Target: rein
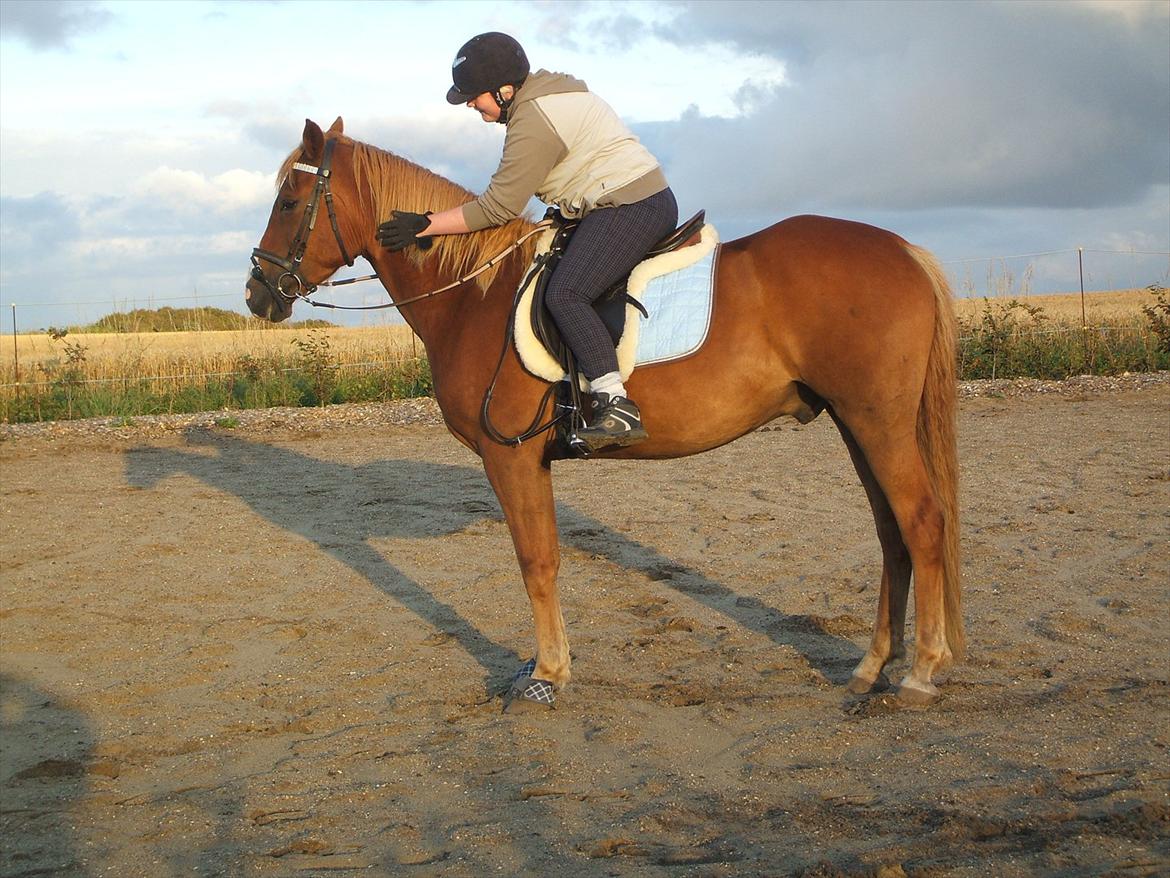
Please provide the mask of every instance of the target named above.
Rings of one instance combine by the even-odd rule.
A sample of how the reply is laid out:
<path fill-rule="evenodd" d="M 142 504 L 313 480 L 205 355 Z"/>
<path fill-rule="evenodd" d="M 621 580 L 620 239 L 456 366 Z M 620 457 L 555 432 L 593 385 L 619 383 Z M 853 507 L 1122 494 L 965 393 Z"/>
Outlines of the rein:
<path fill-rule="evenodd" d="M 299 272 L 310 235 L 314 229 L 323 196 L 335 239 L 346 266 L 352 266 L 355 260 L 349 256 L 340 232 L 330 187 L 332 154 L 336 141 L 326 140 L 320 167 L 297 162 L 292 165 L 293 170 L 316 174 L 317 181 L 306 207 L 296 235 L 290 244 L 287 256 L 283 257 L 257 247 L 252 250 L 252 277 L 263 285 L 273 297 L 280 297 L 291 305 L 300 299 L 315 307 L 339 310 L 360 311 L 396 308 L 428 299 L 457 288 L 492 268 L 534 236 L 554 226 L 554 220 L 545 219 L 506 248 L 475 269 L 443 287 L 399 301 L 363 306 L 348 306 L 316 301 L 309 297 L 320 287 L 337 287 L 381 278 L 376 274 L 313 284 L 304 279 Z M 501 444 L 516 446 L 553 428 L 567 416 L 572 418 L 580 408 L 575 395 L 571 406 L 555 405 L 561 411 L 542 424 L 540 419 L 557 387 L 551 384 L 541 399 L 534 419 L 527 429 L 515 436 L 502 435 L 492 424 L 489 412 L 491 400 L 511 338 L 521 295 L 531 280 L 546 266 L 550 254 L 539 261 L 520 286 L 509 318 L 502 351 L 490 384 L 483 400 L 481 414 L 486 431 L 491 439 Z M 274 286 L 265 275 L 260 261 L 271 263 L 282 270 Z"/>
<path fill-rule="evenodd" d="M 315 307 L 356 311 L 395 308 L 427 299 L 453 289 L 473 279 L 496 265 L 504 258 L 516 250 L 528 239 L 544 231 L 552 225 L 551 221 L 545 220 L 519 238 L 511 245 L 491 258 L 473 271 L 442 287 L 423 294 L 399 301 L 392 301 L 378 305 L 356 306 L 347 306 L 315 301 L 307 297 L 318 287 L 334 287 L 372 280 L 379 279 L 378 274 L 373 274 L 334 281 L 323 281 L 301 295 L 292 296 L 292 300 L 300 299 Z"/>
<path fill-rule="evenodd" d="M 317 175 L 317 182 L 306 205 L 298 231 L 289 246 L 289 253 L 284 258 L 258 247 L 253 249 L 251 277 L 263 284 L 270 294 L 292 304 L 299 300 L 316 307 L 338 310 L 359 311 L 395 308 L 427 299 L 453 289 L 491 269 L 530 238 L 552 226 L 551 220 L 544 220 L 506 249 L 492 257 L 476 269 L 445 286 L 401 301 L 365 306 L 346 306 L 316 301 L 308 297 L 320 287 L 334 287 L 378 279 L 377 274 L 313 284 L 304 279 L 299 272 L 310 235 L 315 227 L 321 200 L 323 195 L 336 242 L 346 266 L 352 266 L 355 261 L 348 253 L 340 232 L 330 186 L 332 158 L 336 140 L 326 140 L 320 167 L 297 162 L 292 165 L 292 169 Z M 265 275 L 260 261 L 271 263 L 282 270 L 274 286 Z M 295 283 L 290 292 L 286 289 L 286 280 Z"/>

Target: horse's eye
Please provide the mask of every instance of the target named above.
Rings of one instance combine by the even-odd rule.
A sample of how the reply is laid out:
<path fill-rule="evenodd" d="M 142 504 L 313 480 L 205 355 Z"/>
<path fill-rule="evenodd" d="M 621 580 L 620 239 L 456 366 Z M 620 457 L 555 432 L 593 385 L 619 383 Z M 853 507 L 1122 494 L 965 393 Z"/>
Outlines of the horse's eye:
<path fill-rule="evenodd" d="M 298 202 L 294 199 L 282 199 L 280 203 L 280 209 L 283 211 L 288 211 L 295 207 Z"/>

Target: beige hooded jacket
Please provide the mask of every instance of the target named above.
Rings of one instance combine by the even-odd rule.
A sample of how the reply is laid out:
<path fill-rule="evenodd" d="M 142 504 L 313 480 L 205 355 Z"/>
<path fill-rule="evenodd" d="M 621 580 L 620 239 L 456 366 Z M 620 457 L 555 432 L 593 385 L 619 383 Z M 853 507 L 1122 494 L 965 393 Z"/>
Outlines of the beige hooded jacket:
<path fill-rule="evenodd" d="M 588 90 L 585 83 L 568 75 L 539 70 L 531 74 L 515 95 L 506 125 L 507 131 L 501 161 L 485 193 L 463 207 L 464 218 L 471 232 L 504 223 L 521 214 L 533 194 L 546 203 L 556 205 L 567 218 L 580 218 L 595 208 L 616 206 L 638 202 L 667 188 L 667 182 L 658 161 L 633 135 L 609 105 Z"/>

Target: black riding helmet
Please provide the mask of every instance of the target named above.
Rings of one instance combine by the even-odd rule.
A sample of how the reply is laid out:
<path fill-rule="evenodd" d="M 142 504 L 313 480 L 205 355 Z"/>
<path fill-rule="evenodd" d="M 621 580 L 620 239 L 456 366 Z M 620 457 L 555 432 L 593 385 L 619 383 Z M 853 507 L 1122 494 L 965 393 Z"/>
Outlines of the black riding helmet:
<path fill-rule="evenodd" d="M 514 38 L 500 32 L 488 32 L 474 37 L 459 49 L 452 66 L 452 76 L 454 84 L 447 93 L 447 101 L 452 104 L 465 104 L 484 92 L 491 93 L 503 111 L 500 120 L 505 122 L 510 101 L 504 101 L 499 93 L 503 85 L 512 85 L 518 88 L 526 79 L 530 71 L 530 65 L 524 50 Z"/>

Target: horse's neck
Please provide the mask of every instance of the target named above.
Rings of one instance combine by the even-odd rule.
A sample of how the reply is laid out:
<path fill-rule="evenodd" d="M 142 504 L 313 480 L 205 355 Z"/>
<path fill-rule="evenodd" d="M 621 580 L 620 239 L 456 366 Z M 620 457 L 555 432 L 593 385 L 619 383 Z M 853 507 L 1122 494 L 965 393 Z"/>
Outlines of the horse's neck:
<path fill-rule="evenodd" d="M 490 332 L 496 324 L 506 321 L 512 296 L 523 270 L 515 253 L 501 268 L 486 297 L 476 281 L 468 281 L 452 289 L 401 308 L 400 313 L 423 342 L 432 351 L 446 339 L 457 336 L 463 323 L 473 319 L 478 327 Z M 365 198 L 354 198 L 353 203 L 366 206 L 353 217 L 362 243 L 361 253 L 374 267 L 391 299 L 401 302 L 445 287 L 459 279 L 455 272 L 440 272 L 438 255 L 430 255 L 417 265 L 406 253 L 388 253 L 376 239 L 378 220 L 373 211 L 374 198 L 367 192 Z"/>
<path fill-rule="evenodd" d="M 474 280 L 400 308 L 399 312 L 427 347 L 433 351 L 447 341 L 458 337 L 464 323 L 473 320 L 480 329 L 490 332 L 497 331 L 497 325 L 505 321 L 519 277 L 518 256 L 514 254 L 500 269 L 496 278 L 486 295 Z M 375 268 L 391 299 L 400 302 L 444 288 L 459 278 L 455 273 L 438 271 L 438 257 L 425 258 L 419 266 L 404 254 L 390 254 L 375 242 L 365 255 Z"/>

